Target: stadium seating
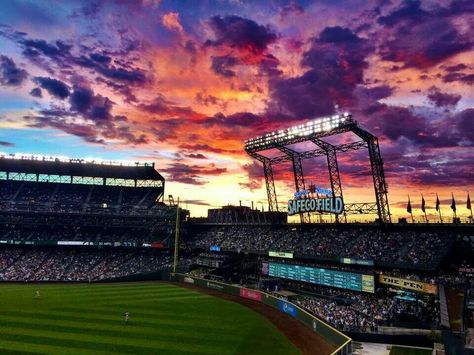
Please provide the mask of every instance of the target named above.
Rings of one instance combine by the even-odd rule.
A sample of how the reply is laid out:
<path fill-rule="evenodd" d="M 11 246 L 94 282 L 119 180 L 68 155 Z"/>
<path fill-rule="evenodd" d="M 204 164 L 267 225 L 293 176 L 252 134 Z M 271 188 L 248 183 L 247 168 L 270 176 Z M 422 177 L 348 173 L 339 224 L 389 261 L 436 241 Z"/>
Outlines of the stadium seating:
<path fill-rule="evenodd" d="M 412 230 L 396 231 L 385 231 L 373 228 L 352 228 L 348 229 L 324 228 L 317 226 L 300 229 L 288 227 L 255 226 L 236 225 L 232 226 L 213 226 L 197 232 L 189 243 L 194 247 L 208 250 L 212 246 L 219 246 L 222 250 L 237 251 L 250 251 L 264 253 L 271 251 L 291 252 L 301 256 L 333 259 L 343 257 L 350 257 L 373 260 L 385 265 L 423 269 L 434 269 L 449 251 L 455 239 L 452 233 L 440 231 L 421 232 Z"/>
<path fill-rule="evenodd" d="M 123 276 L 160 270 L 169 267 L 171 263 L 170 256 L 152 251 L 142 250 L 113 250 L 109 249 L 95 250 L 73 249 L 44 249 L 46 250 L 9 247 L 0 249 L 0 281 L 95 281 Z"/>

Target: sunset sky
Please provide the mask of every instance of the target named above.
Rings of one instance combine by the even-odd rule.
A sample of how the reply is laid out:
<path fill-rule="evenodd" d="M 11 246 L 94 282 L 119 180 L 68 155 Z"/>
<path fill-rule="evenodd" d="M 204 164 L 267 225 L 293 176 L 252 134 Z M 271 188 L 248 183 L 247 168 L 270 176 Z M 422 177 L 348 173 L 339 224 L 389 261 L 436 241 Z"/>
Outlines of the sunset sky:
<path fill-rule="evenodd" d="M 243 141 L 271 130 L 280 129 L 333 113 L 337 110 L 351 112 L 360 125 L 379 137 L 389 189 L 389 201 L 395 218 L 406 217 L 407 194 L 411 196 L 415 217 L 421 219 L 421 192 L 427 201 L 429 218 L 435 219 L 434 202 L 438 192 L 446 218 L 450 215 L 451 192 L 455 195 L 460 217 L 468 216 L 466 205 L 467 191 L 474 197 L 474 4 L 472 0 L 448 1 L 351 0 L 301 1 L 190 0 L 16 1 L 0 1 L 0 151 L 108 159 L 152 161 L 167 180 L 166 192 L 185 201 L 193 216 L 206 215 L 207 208 L 254 201 L 259 208 L 267 204 L 262 165 L 248 157 L 243 149 Z M 375 201 L 367 152 L 361 151 L 339 155 L 345 201 L 350 202 Z M 279 203 L 282 207 L 295 191 L 289 164 L 275 167 Z M 304 161 L 306 180 L 326 189 L 329 185 L 325 158 Z M 351 141 L 354 136 L 341 136 L 338 141 Z M 297 145 L 294 149 L 303 150 L 310 145 Z"/>

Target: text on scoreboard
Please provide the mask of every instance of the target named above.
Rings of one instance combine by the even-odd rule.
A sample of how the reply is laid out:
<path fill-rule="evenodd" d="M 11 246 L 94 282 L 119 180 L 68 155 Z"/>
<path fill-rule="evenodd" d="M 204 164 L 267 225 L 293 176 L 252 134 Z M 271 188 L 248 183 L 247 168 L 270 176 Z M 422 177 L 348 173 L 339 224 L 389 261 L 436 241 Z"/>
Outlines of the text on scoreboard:
<path fill-rule="evenodd" d="M 354 273 L 328 269 L 287 264 L 268 262 L 268 275 L 270 276 L 311 283 L 333 287 L 353 290 L 374 293 L 374 275 Z"/>

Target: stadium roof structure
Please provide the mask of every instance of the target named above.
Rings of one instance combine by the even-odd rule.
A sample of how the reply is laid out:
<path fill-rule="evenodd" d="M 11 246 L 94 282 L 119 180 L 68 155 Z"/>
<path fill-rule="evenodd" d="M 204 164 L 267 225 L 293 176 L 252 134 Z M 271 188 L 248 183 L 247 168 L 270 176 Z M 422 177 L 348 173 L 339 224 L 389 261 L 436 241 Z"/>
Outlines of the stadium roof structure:
<path fill-rule="evenodd" d="M 295 186 L 296 192 L 306 190 L 302 165 L 302 160 L 326 155 L 328 166 L 330 183 L 333 197 L 343 197 L 342 188 L 337 158 L 337 153 L 347 152 L 353 150 L 368 149 L 373 180 L 376 202 L 367 202 L 345 205 L 345 215 L 351 213 L 377 213 L 380 221 L 387 223 L 391 222 L 388 199 L 388 191 L 383 168 L 383 162 L 380 153 L 378 138 L 360 127 L 357 121 L 353 119 L 351 113 L 346 113 L 315 119 L 299 125 L 276 131 L 270 132 L 252 139 L 245 140 L 245 150 L 249 155 L 263 163 L 263 167 L 266 185 L 268 201 L 268 207 L 270 211 L 278 211 L 278 205 L 272 166 L 278 164 L 291 161 L 293 168 Z M 337 135 L 346 132 L 352 132 L 361 139 L 358 141 L 337 145 L 330 144 L 321 138 Z M 304 142 L 313 142 L 316 149 L 301 152 L 288 148 L 289 145 Z M 271 149 L 276 149 L 284 154 L 270 158 L 260 153 Z M 302 223 L 309 221 L 309 215 L 300 214 Z"/>
<path fill-rule="evenodd" d="M 97 160 L 79 159 L 73 159 L 62 157 L 57 157 L 15 154 L 2 154 L 0 157 L 0 171 L 33 174 L 66 175 L 70 176 L 93 177 L 124 179 L 157 180 L 164 182 L 164 178 L 159 172 L 155 170 L 154 163 L 130 162 L 117 162 Z"/>

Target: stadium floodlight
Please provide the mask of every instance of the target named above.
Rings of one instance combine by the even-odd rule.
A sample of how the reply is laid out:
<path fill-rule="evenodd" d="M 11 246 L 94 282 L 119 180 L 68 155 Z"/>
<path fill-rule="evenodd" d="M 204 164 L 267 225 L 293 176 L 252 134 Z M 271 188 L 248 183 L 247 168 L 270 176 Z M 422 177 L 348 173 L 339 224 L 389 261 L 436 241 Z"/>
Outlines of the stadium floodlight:
<path fill-rule="evenodd" d="M 83 164 L 95 164 L 99 165 L 120 166 L 152 166 L 154 162 L 143 162 L 123 160 L 104 160 L 100 158 L 89 157 L 85 158 L 72 158 L 65 156 L 55 156 L 43 155 L 27 153 L 0 153 L 0 159 L 21 160 L 45 161 L 54 162 L 74 163 Z"/>
<path fill-rule="evenodd" d="M 282 130 L 274 131 L 255 138 L 245 140 L 245 148 L 247 151 L 251 151 L 267 149 L 277 146 L 294 143 L 296 141 L 308 139 L 313 135 L 327 135 L 332 131 L 341 127 L 349 123 L 353 123 L 351 115 L 347 112 L 344 113 L 316 119 L 305 123 Z"/>

